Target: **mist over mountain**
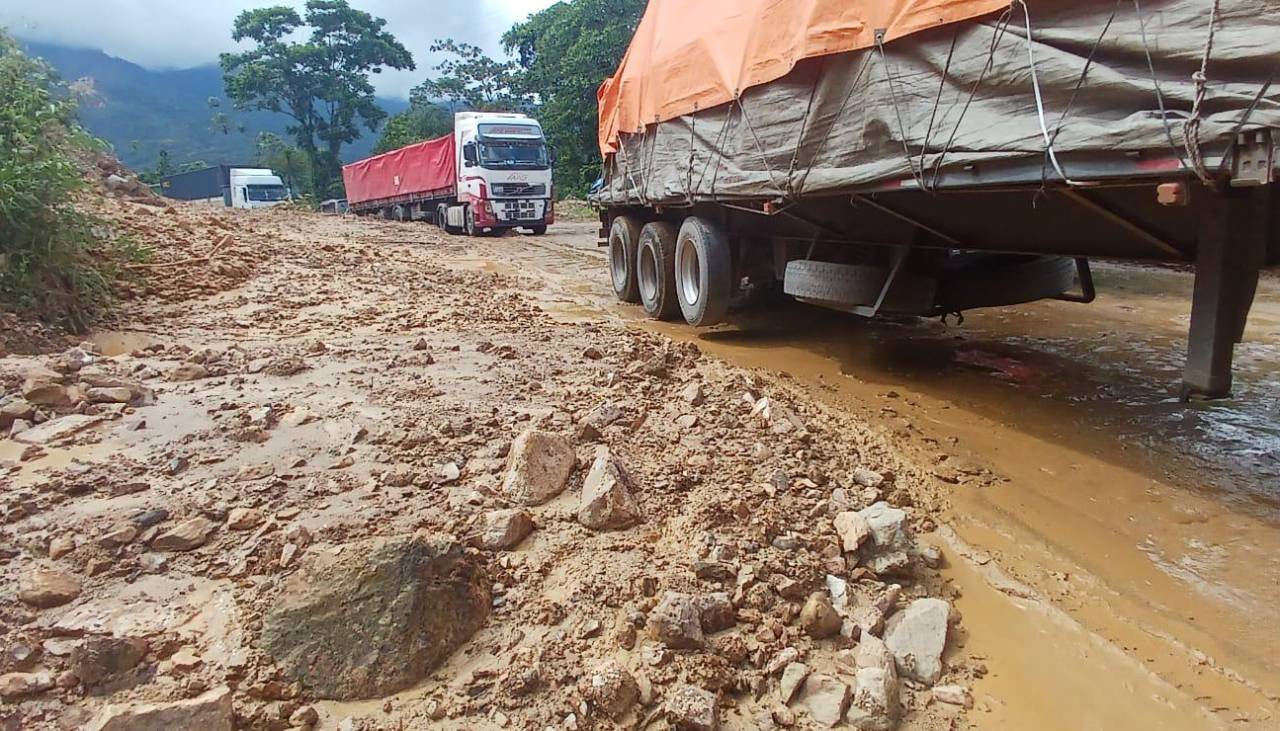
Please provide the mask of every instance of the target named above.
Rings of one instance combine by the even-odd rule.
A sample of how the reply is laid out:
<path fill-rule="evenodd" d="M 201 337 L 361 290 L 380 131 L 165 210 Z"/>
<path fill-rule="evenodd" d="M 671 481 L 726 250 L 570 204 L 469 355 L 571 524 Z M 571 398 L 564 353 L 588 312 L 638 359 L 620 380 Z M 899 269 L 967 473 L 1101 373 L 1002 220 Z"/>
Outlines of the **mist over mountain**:
<path fill-rule="evenodd" d="M 154 167 L 161 151 L 166 150 L 174 167 L 198 160 L 210 164 L 253 162 L 255 154 L 255 143 L 260 132 L 272 132 L 286 138 L 289 117 L 265 112 L 237 113 L 224 95 L 221 70 L 215 65 L 179 70 L 150 70 L 99 51 L 31 42 L 25 44 L 28 52 L 49 62 L 80 98 L 80 120 L 91 133 L 111 144 L 117 156 L 135 171 Z M 378 133 L 368 132 L 358 141 L 344 148 L 343 157 L 351 161 L 368 155 L 377 141 Z M 379 98 L 379 102 L 389 114 L 396 114 L 409 106 L 405 100 Z M 227 131 L 215 128 L 214 116 L 218 113 L 225 115 Z"/>

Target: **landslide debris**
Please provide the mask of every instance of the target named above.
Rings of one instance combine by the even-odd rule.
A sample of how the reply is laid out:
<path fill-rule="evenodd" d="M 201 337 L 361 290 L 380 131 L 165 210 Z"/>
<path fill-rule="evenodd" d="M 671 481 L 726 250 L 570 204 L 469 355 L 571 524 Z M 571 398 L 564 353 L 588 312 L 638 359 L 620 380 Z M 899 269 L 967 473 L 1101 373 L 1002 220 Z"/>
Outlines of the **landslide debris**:
<path fill-rule="evenodd" d="M 475 269 L 458 240 L 423 227 L 280 211 L 246 217 L 181 205 L 166 209 L 118 203 L 143 236 L 172 239 L 173 251 L 120 313 L 121 347 L 88 342 L 35 357 L 0 357 L 0 478 L 12 487 L 0 492 L 0 720 L 14 728 L 473 729 L 743 728 L 951 728 L 973 701 L 967 687 L 984 669 L 957 647 L 952 592 L 937 573 L 938 555 L 921 541 L 941 500 L 934 476 L 898 457 L 889 436 L 814 401 L 792 383 L 707 359 L 696 347 L 607 322 L 558 321 L 527 295 L 540 282 Z"/>

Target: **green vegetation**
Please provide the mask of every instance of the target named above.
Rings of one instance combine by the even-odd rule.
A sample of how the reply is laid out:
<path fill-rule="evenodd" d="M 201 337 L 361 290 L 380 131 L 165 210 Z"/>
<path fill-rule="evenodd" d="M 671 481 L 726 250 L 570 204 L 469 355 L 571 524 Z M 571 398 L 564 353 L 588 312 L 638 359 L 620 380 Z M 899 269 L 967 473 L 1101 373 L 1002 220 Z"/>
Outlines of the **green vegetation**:
<path fill-rule="evenodd" d="M 646 6 L 646 0 L 568 0 L 551 6 L 510 29 L 502 39 L 507 52 L 515 54 L 520 71 L 515 76 L 515 92 L 538 99 L 535 114 L 542 124 L 549 141 L 557 150 L 556 182 L 559 195 L 583 197 L 599 175 L 601 167 L 598 139 L 596 92 L 600 84 L 615 72 L 628 46 Z"/>
<path fill-rule="evenodd" d="M 271 169 L 280 175 L 286 186 L 297 193 L 303 194 L 314 189 L 310 160 L 297 148 L 273 133 L 264 132 L 259 135 L 257 142 L 255 161 L 257 165 Z"/>
<path fill-rule="evenodd" d="M 239 110 L 264 110 L 288 115 L 293 121 L 288 130 L 310 165 L 313 193 L 322 197 L 340 192 L 340 164 L 342 147 L 360 138 L 362 125 L 374 132 L 387 115 L 376 101 L 369 76 L 385 68 L 414 69 L 412 55 L 385 29 L 386 21 L 350 7 L 345 0 L 307 0 L 304 16 L 290 7 L 278 6 L 242 12 L 234 23 L 233 39 L 255 41 L 256 47 L 245 52 L 224 54 L 221 59 L 227 93 Z M 305 28 L 311 31 L 305 42 L 289 40 Z"/>
<path fill-rule="evenodd" d="M 440 73 L 436 79 L 429 79 L 412 92 L 423 98 L 443 99 L 452 111 L 460 108 L 481 111 L 522 111 L 528 106 L 529 97 L 520 91 L 519 68 L 514 62 L 499 62 L 485 55 L 480 48 L 466 43 L 458 43 L 451 39 L 443 39 L 433 44 L 430 49 L 434 53 L 445 53 L 447 58 L 435 68 Z"/>
<path fill-rule="evenodd" d="M 450 134 L 453 130 L 453 113 L 441 106 L 434 103 L 417 88 L 411 94 L 410 108 L 405 111 L 390 118 L 384 127 L 383 134 L 374 149 L 374 153 L 378 154 L 403 147 L 410 144 Z"/>
<path fill-rule="evenodd" d="M 393 119 L 378 146 L 380 152 L 439 135 L 442 127 L 418 123 L 430 115 L 438 117 L 437 102 L 445 102 L 450 112 L 460 108 L 487 111 L 524 111 L 538 118 L 558 156 L 555 176 L 558 195 L 584 197 L 601 170 L 598 148 L 596 92 L 600 84 L 616 70 L 645 9 L 646 0 L 565 0 L 537 13 L 510 29 L 503 37 L 504 49 L 516 59 L 504 62 L 489 58 L 477 47 L 447 39 L 436 42 L 430 50 L 448 55 L 436 68 L 438 76 L 415 88 L 411 109 Z"/>
<path fill-rule="evenodd" d="M 112 284 L 125 262 L 137 254 L 125 240 L 114 238 L 104 222 L 76 208 L 87 187 L 80 161 L 99 146 L 80 129 L 75 120 L 75 104 L 47 64 L 27 57 L 10 37 L 0 32 L 0 303 L 11 310 L 35 312 L 74 331 L 84 331 L 110 303 Z"/>

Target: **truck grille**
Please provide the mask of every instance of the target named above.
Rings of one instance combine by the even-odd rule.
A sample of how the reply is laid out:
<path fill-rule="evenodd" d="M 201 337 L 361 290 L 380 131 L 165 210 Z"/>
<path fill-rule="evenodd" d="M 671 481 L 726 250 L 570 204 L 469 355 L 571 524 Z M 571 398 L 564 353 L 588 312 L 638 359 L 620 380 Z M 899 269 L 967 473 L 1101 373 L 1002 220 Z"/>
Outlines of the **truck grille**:
<path fill-rule="evenodd" d="M 537 197 L 546 195 L 546 188 L 545 184 L 512 183 L 493 183 L 493 194 L 498 197 Z"/>

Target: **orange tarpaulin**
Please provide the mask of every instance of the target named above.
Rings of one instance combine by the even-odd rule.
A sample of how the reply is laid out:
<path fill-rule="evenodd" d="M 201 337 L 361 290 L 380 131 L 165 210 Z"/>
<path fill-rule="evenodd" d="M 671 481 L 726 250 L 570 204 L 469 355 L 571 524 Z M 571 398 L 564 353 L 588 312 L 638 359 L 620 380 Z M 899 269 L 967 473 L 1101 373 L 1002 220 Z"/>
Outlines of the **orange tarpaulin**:
<path fill-rule="evenodd" d="M 926 29 L 973 18 L 1008 7 L 1009 0 L 651 0 L 618 72 L 604 83 L 598 92 L 600 148 L 605 156 L 617 151 L 618 134 L 641 132 L 645 126 L 732 101 L 744 90 L 782 78 L 802 59 L 874 47 L 876 29 L 884 29 L 886 42 Z"/>

